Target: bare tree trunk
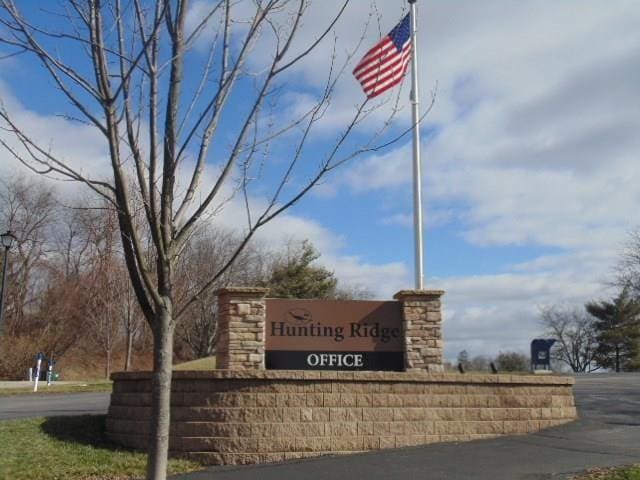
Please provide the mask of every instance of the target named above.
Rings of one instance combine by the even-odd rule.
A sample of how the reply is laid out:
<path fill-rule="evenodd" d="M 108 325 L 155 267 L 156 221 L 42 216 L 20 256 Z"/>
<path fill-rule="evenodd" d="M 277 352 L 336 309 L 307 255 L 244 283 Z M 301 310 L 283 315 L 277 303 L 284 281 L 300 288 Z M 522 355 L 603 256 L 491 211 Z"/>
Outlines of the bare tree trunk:
<path fill-rule="evenodd" d="M 105 374 L 105 378 L 109 380 L 111 368 L 111 349 L 107 349 L 106 354 Z"/>
<path fill-rule="evenodd" d="M 164 308 L 157 315 L 153 331 L 154 337 L 154 368 L 152 380 L 152 410 L 151 415 L 154 420 L 151 424 L 150 440 L 148 452 L 147 480 L 164 480 L 166 476 L 169 445 L 170 413 L 170 403 L 172 368 L 173 336 L 174 330 L 171 309 Z"/>
<path fill-rule="evenodd" d="M 125 349 L 124 372 L 131 370 L 134 340 L 138 334 L 141 327 L 140 320 L 135 309 L 135 302 L 134 293 L 128 276 L 122 280 L 128 284 L 124 293 L 124 311 L 122 315 L 122 323 L 125 334 Z"/>
<path fill-rule="evenodd" d="M 125 356 L 124 371 L 128 372 L 131 366 L 131 362 L 133 343 L 133 335 L 131 331 L 127 329 L 126 336 L 126 347 Z"/>

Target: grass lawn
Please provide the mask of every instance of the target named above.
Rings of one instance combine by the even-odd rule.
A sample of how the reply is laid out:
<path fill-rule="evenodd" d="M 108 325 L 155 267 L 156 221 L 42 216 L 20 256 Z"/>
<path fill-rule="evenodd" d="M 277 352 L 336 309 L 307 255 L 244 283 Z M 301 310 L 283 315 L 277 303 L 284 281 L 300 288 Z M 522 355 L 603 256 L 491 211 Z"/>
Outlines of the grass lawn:
<path fill-rule="evenodd" d="M 146 455 L 121 449 L 109 443 L 104 436 L 104 415 L 71 417 L 54 417 L 0 422 L 0 443 L 2 450 L 0 457 L 0 480 L 119 480 L 144 478 Z M 172 474 L 202 469 L 200 464 L 183 460 L 171 460 L 169 469 Z"/>
<path fill-rule="evenodd" d="M 73 382 L 55 382 L 48 388 L 45 381 L 40 381 L 37 394 L 66 393 L 99 392 L 112 392 L 112 381 L 101 379 L 103 380 L 93 380 Z M 185 370 L 200 371 L 215 370 L 216 366 L 216 361 L 215 356 L 213 356 L 174 365 L 172 369 L 178 371 Z M 0 383 L 0 395 L 11 395 L 33 393 L 33 385 L 26 382 L 20 382 L 25 385 L 3 387 Z"/>
<path fill-rule="evenodd" d="M 640 465 L 632 466 L 609 469 L 592 469 L 585 474 L 577 477 L 573 477 L 573 480 L 640 480 Z"/>

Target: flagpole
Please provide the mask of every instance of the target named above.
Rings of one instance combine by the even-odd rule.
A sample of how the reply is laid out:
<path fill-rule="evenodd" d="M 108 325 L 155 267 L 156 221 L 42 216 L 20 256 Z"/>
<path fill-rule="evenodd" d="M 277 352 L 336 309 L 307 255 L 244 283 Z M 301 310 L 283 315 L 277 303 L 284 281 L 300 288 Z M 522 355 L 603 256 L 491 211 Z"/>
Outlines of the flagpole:
<path fill-rule="evenodd" d="M 413 183 L 414 205 L 414 229 L 415 259 L 415 289 L 420 290 L 424 289 L 423 252 L 423 226 L 421 180 L 420 139 L 420 125 L 418 75 L 417 27 L 416 0 L 408 0 L 410 5 L 411 23 L 412 51 L 412 85 L 411 96 L 413 131 Z"/>

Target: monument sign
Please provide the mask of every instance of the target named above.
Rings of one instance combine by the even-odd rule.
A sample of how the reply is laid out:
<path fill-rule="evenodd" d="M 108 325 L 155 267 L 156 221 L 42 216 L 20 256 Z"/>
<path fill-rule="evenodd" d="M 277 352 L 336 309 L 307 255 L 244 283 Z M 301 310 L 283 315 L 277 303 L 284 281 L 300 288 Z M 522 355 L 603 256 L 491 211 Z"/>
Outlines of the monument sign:
<path fill-rule="evenodd" d="M 266 299 L 265 352 L 265 365 L 267 369 L 300 370 L 376 370 L 399 371 L 404 370 L 402 318 L 402 310 L 399 302 L 387 301 L 301 300 L 277 299 Z"/>

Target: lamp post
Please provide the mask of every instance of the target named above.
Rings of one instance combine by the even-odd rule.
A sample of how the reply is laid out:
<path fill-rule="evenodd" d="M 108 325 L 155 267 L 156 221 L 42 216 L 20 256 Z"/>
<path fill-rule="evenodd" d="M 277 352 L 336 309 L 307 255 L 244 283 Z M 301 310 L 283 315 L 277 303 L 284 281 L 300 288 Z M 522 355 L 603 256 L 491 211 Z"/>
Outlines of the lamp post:
<path fill-rule="evenodd" d="M 0 241 L 5 250 L 4 252 L 3 267 L 2 282 L 0 286 L 0 333 L 1 333 L 3 324 L 4 312 L 4 302 L 6 283 L 7 274 L 8 256 L 9 251 L 13 244 L 16 238 L 10 230 L 0 235 Z"/>

